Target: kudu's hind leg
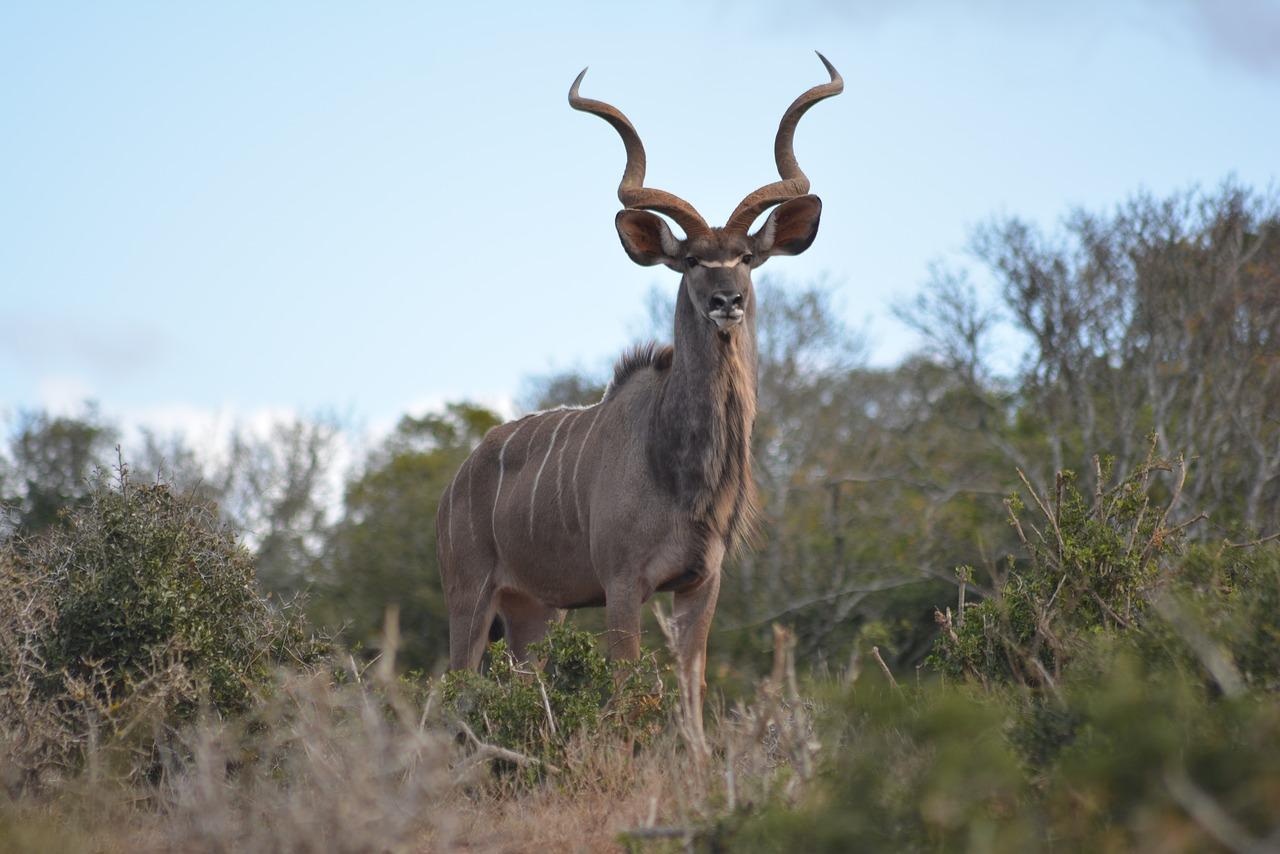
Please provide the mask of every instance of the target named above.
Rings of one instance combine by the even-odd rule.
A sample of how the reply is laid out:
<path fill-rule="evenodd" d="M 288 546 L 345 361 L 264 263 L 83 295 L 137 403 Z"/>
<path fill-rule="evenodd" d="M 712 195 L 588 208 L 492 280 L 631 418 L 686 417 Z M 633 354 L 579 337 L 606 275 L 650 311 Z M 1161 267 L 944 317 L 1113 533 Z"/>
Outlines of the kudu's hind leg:
<path fill-rule="evenodd" d="M 450 654 L 450 670 L 478 669 L 489 637 L 489 632 L 497 610 L 496 591 L 491 582 L 491 573 L 486 573 L 483 582 L 472 588 L 455 591 L 448 597 Z"/>

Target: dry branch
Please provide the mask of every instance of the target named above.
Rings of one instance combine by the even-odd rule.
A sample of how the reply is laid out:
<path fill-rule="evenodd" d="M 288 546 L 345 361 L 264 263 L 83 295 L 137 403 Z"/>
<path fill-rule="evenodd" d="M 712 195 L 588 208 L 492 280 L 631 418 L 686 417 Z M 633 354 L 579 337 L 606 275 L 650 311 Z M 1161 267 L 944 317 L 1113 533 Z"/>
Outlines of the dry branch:
<path fill-rule="evenodd" d="M 481 741 L 464 721 L 459 720 L 458 724 L 474 751 L 463 764 L 459 770 L 464 771 L 481 762 L 493 759 L 507 761 L 522 767 L 541 767 L 554 774 L 562 773 L 560 768 L 548 762 L 505 748 Z"/>
<path fill-rule="evenodd" d="M 879 650 L 878 646 L 872 646 L 872 655 L 879 665 L 893 688 L 898 690 L 899 686 L 891 671 L 883 659 Z"/>
<path fill-rule="evenodd" d="M 1253 540 L 1242 542 L 1234 542 L 1226 541 L 1225 544 L 1228 548 L 1247 548 L 1256 546 L 1280 539 L 1280 531 L 1273 534 Z"/>

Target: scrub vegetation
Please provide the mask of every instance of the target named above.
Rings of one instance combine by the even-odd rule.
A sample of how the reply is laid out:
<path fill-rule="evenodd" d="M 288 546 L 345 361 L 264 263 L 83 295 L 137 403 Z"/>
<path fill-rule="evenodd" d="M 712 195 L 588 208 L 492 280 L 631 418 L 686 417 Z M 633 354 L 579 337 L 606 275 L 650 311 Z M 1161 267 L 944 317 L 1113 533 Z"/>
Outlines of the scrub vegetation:
<path fill-rule="evenodd" d="M 468 402 L 405 418 L 348 472 L 334 468 L 351 431 L 329 417 L 280 424 L 268 435 L 239 433 L 206 459 L 178 438 L 149 434 L 117 451 L 117 429 L 94 408 L 71 418 L 36 412 L 15 417 L 0 466 L 0 849 L 18 851 L 602 851 L 1264 851 L 1280 849 L 1280 208 L 1274 196 L 1227 183 L 1216 191 L 1133 197 L 1108 213 L 1073 211 L 1051 232 L 1011 218 L 979 227 L 965 256 L 936 266 L 918 294 L 896 310 L 922 333 L 923 349 L 890 368 L 867 365 L 859 335 L 839 322 L 831 290 L 769 283 L 761 288 L 759 417 L 753 448 L 765 521 L 759 546 L 727 564 L 710 644 L 708 733 L 690 725 L 666 643 L 661 596 L 646 624 L 646 655 L 624 665 L 601 657 L 599 612 L 577 611 L 520 666 L 496 643 L 481 673 L 441 674 L 448 639 L 430 519 L 456 467 L 500 417 Z M 602 393 L 604 369 L 529 378 L 523 397 L 528 408 L 589 401 Z M 654 334 L 665 337 L 671 312 L 663 295 L 653 299 Z"/>

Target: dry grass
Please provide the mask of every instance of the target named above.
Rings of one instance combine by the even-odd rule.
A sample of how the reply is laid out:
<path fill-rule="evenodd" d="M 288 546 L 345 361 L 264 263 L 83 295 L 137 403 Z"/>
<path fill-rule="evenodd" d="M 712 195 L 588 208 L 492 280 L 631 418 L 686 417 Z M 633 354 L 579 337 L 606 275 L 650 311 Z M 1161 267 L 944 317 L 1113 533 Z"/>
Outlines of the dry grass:
<path fill-rule="evenodd" d="M 794 795 L 810 773 L 813 752 L 809 711 L 796 692 L 791 635 L 780 630 L 774 671 L 751 703 L 713 711 L 705 738 L 688 708 L 676 705 L 662 729 L 639 740 L 612 726 L 569 738 L 554 764 L 482 740 L 465 723 L 446 714 L 439 689 L 395 679 L 396 619 L 389 613 L 379 661 L 362 669 L 348 656 L 281 665 L 259 683 L 245 682 L 245 702 L 231 709 L 218 706 L 179 639 L 136 649 L 126 673 L 119 663 L 84 659 L 76 672 L 50 658 L 61 637 L 58 604 L 44 573 L 14 550 L 0 553 L 0 850 L 7 852 L 343 852 L 605 850 L 686 843 L 744 805 Z M 546 736 L 564 737 L 549 713 Z"/>
<path fill-rule="evenodd" d="M 687 818 L 677 791 L 685 758 L 680 747 L 667 738 L 636 756 L 620 740 L 603 744 L 577 741 L 572 747 L 573 767 L 565 780 L 553 780 L 526 791 L 514 791 L 500 785 L 461 794 L 452 804 L 458 822 L 452 834 L 440 834 L 429 840 L 436 847 L 498 852 L 536 850 L 604 851 L 618 849 L 617 840 L 621 831 L 650 824 L 684 824 Z"/>
<path fill-rule="evenodd" d="M 678 708 L 664 736 L 639 751 L 623 739 L 602 742 L 578 738 L 570 747 L 565 775 L 530 790 L 517 791 L 498 785 L 465 794 L 453 803 L 459 820 L 454 836 L 432 838 L 433 845 L 499 852 L 544 850 L 605 851 L 654 844 L 687 846 L 713 832 L 718 822 L 743 807 L 796 797 L 810 776 L 818 746 L 813 737 L 811 708 L 797 693 L 793 654 L 794 637 L 782 628 L 775 633 L 775 665 L 772 675 L 761 683 L 753 702 L 715 711 L 705 744 L 686 725 Z"/>
<path fill-rule="evenodd" d="M 159 779 L 145 784 L 83 772 L 35 795 L 0 804 L 0 836 L 11 851 L 64 850 L 182 852 L 585 851 L 627 850 L 622 840 L 630 832 L 631 848 L 683 846 L 741 806 L 796 795 L 808 775 L 814 752 L 809 710 L 796 693 L 789 634 L 781 632 L 775 674 L 763 682 L 753 702 L 713 712 L 706 750 L 692 744 L 676 715 L 665 732 L 641 748 L 621 736 L 571 739 L 561 769 L 536 782 L 501 769 L 488 752 L 456 734 L 433 708 L 435 696 L 413 701 L 396 684 L 374 673 L 350 671 L 345 681 L 318 674 L 282 673 L 278 687 L 250 715 L 233 721 L 206 715 L 181 733 Z"/>

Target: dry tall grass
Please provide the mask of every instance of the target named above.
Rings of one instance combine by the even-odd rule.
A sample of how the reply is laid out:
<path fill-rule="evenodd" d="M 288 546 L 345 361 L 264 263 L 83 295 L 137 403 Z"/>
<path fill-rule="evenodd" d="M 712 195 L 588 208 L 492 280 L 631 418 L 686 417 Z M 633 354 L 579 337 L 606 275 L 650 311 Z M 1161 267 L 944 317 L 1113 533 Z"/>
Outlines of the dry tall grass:
<path fill-rule="evenodd" d="M 388 675 L 392 668 L 348 669 L 342 679 L 326 673 L 281 672 L 276 686 L 250 714 L 232 720 L 206 714 L 178 734 L 157 779 L 143 782 L 94 773 L 91 759 L 85 771 L 0 806 L 0 837 L 7 849 L 22 852 L 51 850 L 229 852 L 593 851 L 688 848 L 742 806 L 795 796 L 809 775 L 814 752 L 811 709 L 797 694 L 789 633 L 779 631 L 776 668 L 750 703 L 712 711 L 705 749 L 692 741 L 676 712 L 665 732 L 640 748 L 623 736 L 571 738 L 562 767 L 535 780 L 511 772 L 510 753 L 465 737 L 440 714 L 436 692 L 416 700 Z"/>

